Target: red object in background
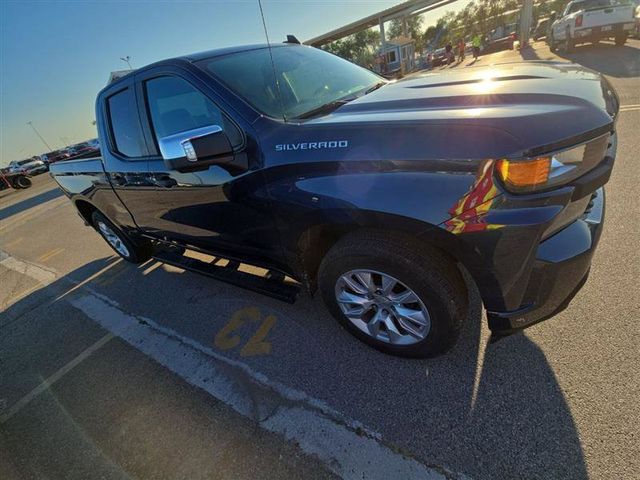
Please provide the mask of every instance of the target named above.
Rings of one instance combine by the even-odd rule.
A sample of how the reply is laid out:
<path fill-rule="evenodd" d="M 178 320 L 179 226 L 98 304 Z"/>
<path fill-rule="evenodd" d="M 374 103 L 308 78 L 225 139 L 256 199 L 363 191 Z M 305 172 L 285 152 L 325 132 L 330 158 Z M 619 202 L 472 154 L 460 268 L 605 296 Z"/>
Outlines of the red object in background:
<path fill-rule="evenodd" d="M 0 178 L 4 184 L 5 184 L 7 188 L 11 188 L 11 186 L 9 182 L 4 174 L 0 173 Z"/>

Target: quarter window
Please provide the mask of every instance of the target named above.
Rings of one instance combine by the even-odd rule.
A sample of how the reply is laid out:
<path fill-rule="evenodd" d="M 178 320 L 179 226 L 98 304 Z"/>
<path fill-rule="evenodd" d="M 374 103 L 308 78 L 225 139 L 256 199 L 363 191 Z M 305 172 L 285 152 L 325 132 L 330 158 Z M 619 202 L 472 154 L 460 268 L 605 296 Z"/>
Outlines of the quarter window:
<path fill-rule="evenodd" d="M 127 88 L 112 96 L 107 99 L 109 119 L 112 133 L 115 145 L 115 150 L 119 153 L 127 157 L 141 157 L 146 154 L 143 142 L 143 134 L 140 124 L 134 96 L 132 90 Z"/>
<path fill-rule="evenodd" d="M 186 81 L 178 77 L 163 76 L 146 81 L 146 94 L 152 123 L 157 139 L 178 133 L 187 131 L 206 126 L 219 125 L 227 135 L 232 146 L 236 147 L 242 144 L 242 136 L 238 129 L 221 111 L 212 101 Z"/>

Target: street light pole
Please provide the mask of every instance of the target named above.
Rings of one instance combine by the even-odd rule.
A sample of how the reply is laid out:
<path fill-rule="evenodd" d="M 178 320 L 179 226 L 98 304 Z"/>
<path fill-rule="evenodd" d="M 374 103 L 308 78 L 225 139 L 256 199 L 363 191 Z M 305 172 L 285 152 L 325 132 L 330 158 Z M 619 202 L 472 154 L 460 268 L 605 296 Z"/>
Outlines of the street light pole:
<path fill-rule="evenodd" d="M 130 63 L 130 61 L 131 57 L 128 55 L 125 57 L 120 57 L 121 60 L 125 62 L 126 62 L 129 67 L 130 70 L 133 70 L 133 68 Z"/>
<path fill-rule="evenodd" d="M 35 127 L 32 122 L 33 121 L 28 121 L 27 124 L 28 125 L 31 127 L 36 134 L 45 145 L 48 149 L 50 151 L 54 150 L 49 146 L 49 145 L 44 139 Z"/>

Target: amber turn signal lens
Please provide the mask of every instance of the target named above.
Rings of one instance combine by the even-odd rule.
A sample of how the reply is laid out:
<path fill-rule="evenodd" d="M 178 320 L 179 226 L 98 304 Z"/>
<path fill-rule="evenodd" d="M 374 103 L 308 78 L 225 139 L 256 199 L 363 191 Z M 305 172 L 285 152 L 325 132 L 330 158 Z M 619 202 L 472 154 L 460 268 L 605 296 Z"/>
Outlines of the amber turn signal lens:
<path fill-rule="evenodd" d="M 551 162 L 551 157 L 541 157 L 530 160 L 520 161 L 499 160 L 497 165 L 499 174 L 503 182 L 511 186 L 520 188 L 533 187 L 538 186 L 547 182 L 549 177 Z"/>

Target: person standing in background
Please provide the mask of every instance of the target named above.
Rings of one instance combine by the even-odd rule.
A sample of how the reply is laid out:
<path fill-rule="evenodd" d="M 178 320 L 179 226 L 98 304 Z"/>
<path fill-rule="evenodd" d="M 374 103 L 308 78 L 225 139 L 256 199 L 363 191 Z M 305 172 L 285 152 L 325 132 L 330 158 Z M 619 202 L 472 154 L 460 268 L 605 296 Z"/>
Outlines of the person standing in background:
<path fill-rule="evenodd" d="M 478 60 L 477 59 L 479 55 L 481 42 L 481 38 L 479 33 L 476 33 L 473 38 L 472 40 L 472 44 L 474 60 Z"/>

